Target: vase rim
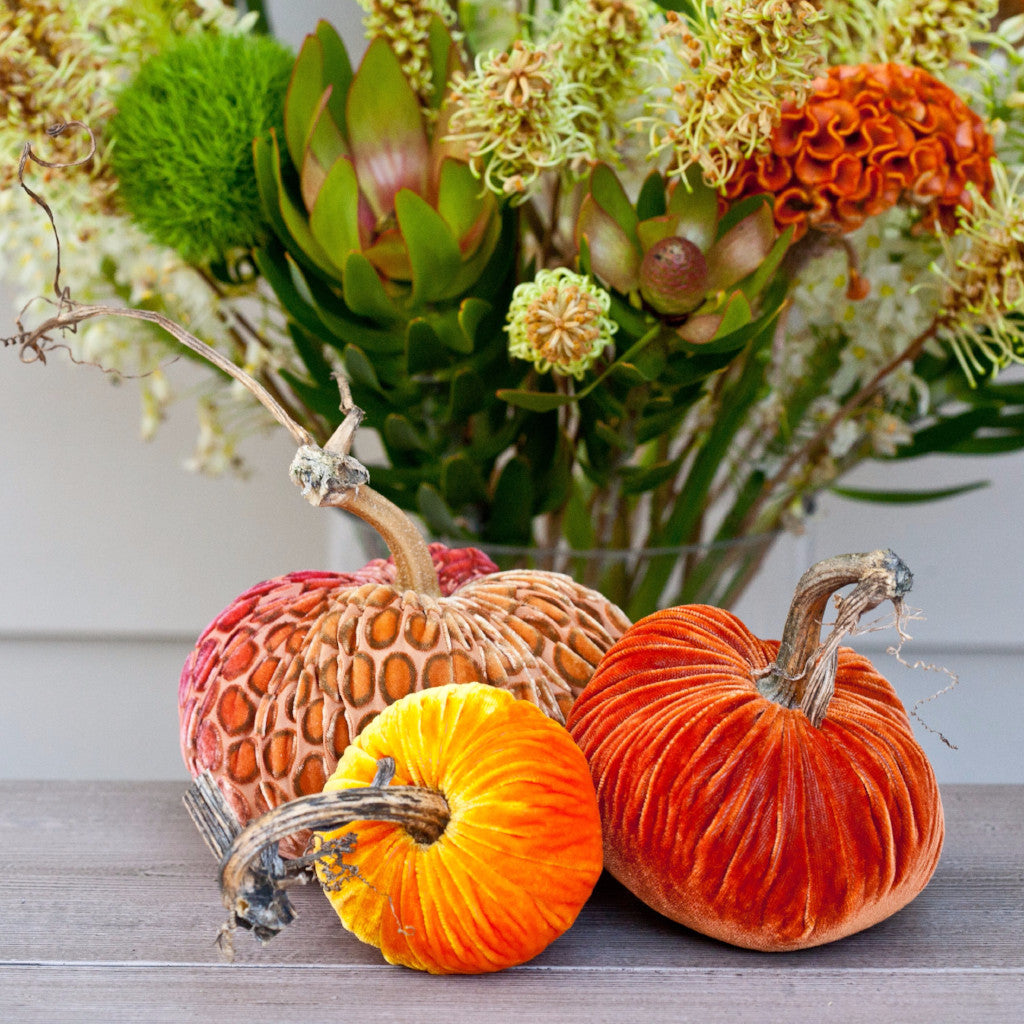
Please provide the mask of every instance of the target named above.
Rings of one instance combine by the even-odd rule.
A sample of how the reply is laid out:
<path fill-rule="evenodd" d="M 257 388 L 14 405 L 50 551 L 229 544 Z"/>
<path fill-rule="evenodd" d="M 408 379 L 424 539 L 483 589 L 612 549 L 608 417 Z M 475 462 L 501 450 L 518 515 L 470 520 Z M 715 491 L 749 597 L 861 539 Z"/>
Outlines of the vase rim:
<path fill-rule="evenodd" d="M 634 558 L 640 556 L 650 558 L 669 555 L 676 556 L 725 549 L 752 547 L 766 543 L 782 534 L 784 530 L 779 529 L 738 537 L 679 545 L 619 548 L 574 548 L 563 542 L 553 546 L 521 545 L 493 543 L 477 539 L 451 538 L 442 537 L 438 539 L 449 547 L 474 547 L 488 554 L 500 556 L 511 556 L 528 554 L 535 557 L 584 558 L 602 557 L 607 558 Z"/>

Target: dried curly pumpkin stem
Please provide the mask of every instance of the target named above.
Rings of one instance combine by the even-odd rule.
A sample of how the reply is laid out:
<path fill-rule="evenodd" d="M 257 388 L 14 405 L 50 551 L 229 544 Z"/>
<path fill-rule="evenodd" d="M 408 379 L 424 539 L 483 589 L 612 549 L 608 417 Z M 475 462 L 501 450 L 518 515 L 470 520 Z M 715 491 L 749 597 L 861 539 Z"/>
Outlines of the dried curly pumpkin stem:
<path fill-rule="evenodd" d="M 377 774 L 370 786 L 310 795 L 284 803 L 241 828 L 213 778 L 206 772 L 195 780 L 185 796 L 186 808 L 210 849 L 221 859 L 220 882 L 223 902 L 230 915 L 223 931 L 229 934 L 238 926 L 250 929 L 265 943 L 295 919 L 295 914 L 285 888 L 317 860 L 338 855 L 338 847 L 329 843 L 300 859 L 301 869 L 277 855 L 279 840 L 306 829 L 337 830 L 354 821 L 387 821 L 403 826 L 419 843 L 431 843 L 442 835 L 451 813 L 443 794 L 417 786 L 388 786 L 395 770 L 392 758 L 379 759 Z"/>
<path fill-rule="evenodd" d="M 776 662 L 758 683 L 758 690 L 764 696 L 786 707 L 800 708 L 817 728 L 822 724 L 834 692 L 837 654 L 840 643 L 855 629 L 862 615 L 888 599 L 899 609 L 904 595 L 911 589 L 913 577 L 905 563 L 889 549 L 872 552 L 837 556 L 817 563 L 805 572 L 798 583 L 784 630 Z M 836 622 L 829 636 L 822 643 L 821 632 L 825 611 L 833 594 L 848 585 L 855 585 L 850 594 L 839 600 Z"/>

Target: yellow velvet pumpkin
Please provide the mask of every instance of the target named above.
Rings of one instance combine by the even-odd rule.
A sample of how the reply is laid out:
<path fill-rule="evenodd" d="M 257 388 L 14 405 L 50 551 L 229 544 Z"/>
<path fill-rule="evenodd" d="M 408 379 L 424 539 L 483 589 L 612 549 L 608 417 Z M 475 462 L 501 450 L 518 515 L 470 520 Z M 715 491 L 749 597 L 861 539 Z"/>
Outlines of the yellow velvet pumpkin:
<path fill-rule="evenodd" d="M 362 940 L 380 948 L 387 961 L 435 973 L 476 973 L 500 970 L 529 960 L 570 927 L 589 896 L 602 870 L 602 838 L 596 799 L 587 763 L 566 730 L 531 704 L 490 686 L 473 683 L 443 686 L 409 695 L 383 711 L 347 748 L 324 792 L 371 786 L 381 757 L 395 759 L 394 784 L 434 789 L 446 799 L 450 815 L 437 839 L 413 836 L 402 824 L 378 821 L 357 822 L 319 838 L 326 841 L 352 831 L 355 847 L 343 856 L 343 868 L 329 858 L 317 869 L 343 925 Z"/>

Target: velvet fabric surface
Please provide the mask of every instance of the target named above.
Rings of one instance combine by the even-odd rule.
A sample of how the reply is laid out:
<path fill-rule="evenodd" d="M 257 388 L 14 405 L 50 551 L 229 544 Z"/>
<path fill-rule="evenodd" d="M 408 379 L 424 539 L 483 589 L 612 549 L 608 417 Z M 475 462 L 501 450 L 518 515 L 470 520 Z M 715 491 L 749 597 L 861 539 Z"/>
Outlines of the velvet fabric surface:
<path fill-rule="evenodd" d="M 381 757 L 393 757 L 397 768 L 392 784 L 425 787 L 442 793 L 450 807 L 450 818 L 440 836 L 432 842 L 417 841 L 403 826 L 386 822 L 358 822 L 324 839 L 350 831 L 356 839 L 339 882 L 329 866 L 320 876 L 330 887 L 328 894 L 345 927 L 362 940 L 380 948 L 387 961 L 436 974 L 494 972 L 531 959 L 573 924 L 602 871 L 601 824 L 587 763 L 564 727 L 542 714 L 536 706 L 492 687 L 474 683 L 423 690 L 389 707 L 349 745 L 325 791 L 369 786 Z"/>
<path fill-rule="evenodd" d="M 757 683 L 775 659 L 779 643 L 759 640 L 732 614 L 702 605 L 661 611 L 638 622 L 613 646 L 573 707 L 567 726 L 590 763 L 602 813 L 606 868 L 659 913 L 703 933 L 736 945 L 764 951 L 790 950 L 826 943 L 873 925 L 900 909 L 923 889 L 938 862 L 943 836 L 943 812 L 932 768 L 913 736 L 905 710 L 890 685 L 867 660 L 847 648 L 839 648 L 835 691 L 822 726 L 816 729 L 801 710 L 779 705 L 758 693 Z"/>

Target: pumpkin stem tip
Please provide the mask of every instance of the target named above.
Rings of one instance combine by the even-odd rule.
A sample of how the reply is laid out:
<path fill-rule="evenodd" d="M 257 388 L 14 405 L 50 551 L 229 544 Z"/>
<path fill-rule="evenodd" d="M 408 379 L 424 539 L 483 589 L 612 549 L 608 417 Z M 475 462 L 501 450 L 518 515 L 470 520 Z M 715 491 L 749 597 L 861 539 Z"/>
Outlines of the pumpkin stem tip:
<path fill-rule="evenodd" d="M 231 935 L 237 926 L 251 930 L 262 943 L 268 941 L 296 918 L 286 887 L 307 874 L 315 863 L 326 862 L 327 874 L 339 874 L 338 858 L 351 850 L 356 838 L 350 833 L 326 838 L 308 855 L 286 863 L 278 853 L 278 841 L 306 829 L 337 831 L 354 821 L 380 820 L 400 824 L 419 842 L 432 842 L 441 835 L 450 819 L 450 809 L 442 794 L 418 786 L 390 786 L 395 773 L 395 761 L 387 757 L 379 759 L 373 781 L 368 787 L 326 791 L 285 802 L 241 828 L 228 803 L 208 772 L 195 781 L 186 796 L 186 807 L 214 854 L 220 858 L 220 885 L 228 919 L 218 939 L 226 956 L 231 956 Z"/>
<path fill-rule="evenodd" d="M 912 588 L 913 575 L 902 559 L 890 549 L 836 556 L 819 562 L 805 572 L 798 583 L 780 643 L 777 659 L 757 685 L 761 695 L 788 708 L 800 708 L 815 726 L 820 726 L 834 692 L 838 648 L 844 638 L 854 632 L 862 615 L 889 599 L 900 610 L 903 598 Z M 841 589 L 851 585 L 855 588 L 847 595 L 837 600 L 836 621 L 827 639 L 821 639 L 824 615 L 830 599 Z"/>

